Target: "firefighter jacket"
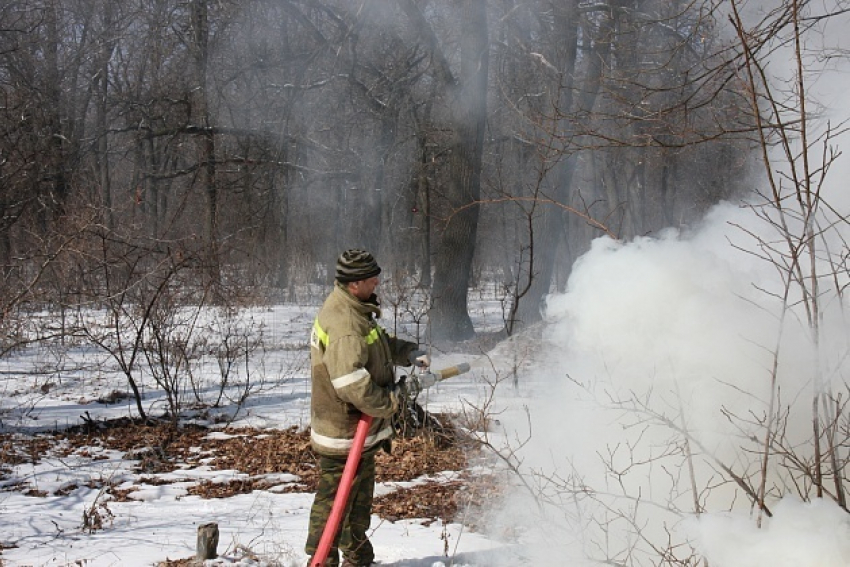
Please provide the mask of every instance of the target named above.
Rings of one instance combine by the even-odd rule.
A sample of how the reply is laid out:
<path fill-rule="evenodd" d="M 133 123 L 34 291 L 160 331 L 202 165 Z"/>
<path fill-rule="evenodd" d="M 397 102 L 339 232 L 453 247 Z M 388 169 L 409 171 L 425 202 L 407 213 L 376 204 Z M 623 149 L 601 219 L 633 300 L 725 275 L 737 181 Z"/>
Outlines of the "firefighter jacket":
<path fill-rule="evenodd" d="M 311 445 L 318 454 L 328 456 L 346 456 L 351 447 L 361 412 L 374 417 L 363 449 L 367 451 L 393 436 L 390 417 L 399 410 L 399 396 L 393 389 L 394 379 L 394 365 L 407 366 L 409 353 L 417 348 L 416 344 L 389 336 L 376 320 L 381 314 L 376 300 L 362 301 L 352 295 L 336 281 L 333 290 L 324 303 L 315 320 L 311 336 L 311 366 L 312 384 L 311 407 Z"/>

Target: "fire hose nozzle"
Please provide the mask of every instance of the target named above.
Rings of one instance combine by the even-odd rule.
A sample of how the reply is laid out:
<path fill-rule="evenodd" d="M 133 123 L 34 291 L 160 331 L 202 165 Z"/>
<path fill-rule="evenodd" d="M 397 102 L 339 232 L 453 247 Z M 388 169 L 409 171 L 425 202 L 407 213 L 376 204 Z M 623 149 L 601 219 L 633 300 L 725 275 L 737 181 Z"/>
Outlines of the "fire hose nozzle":
<path fill-rule="evenodd" d="M 454 366 L 442 369 L 433 373 L 438 376 L 438 380 L 440 381 L 465 373 L 470 370 L 470 363 L 461 363 Z"/>

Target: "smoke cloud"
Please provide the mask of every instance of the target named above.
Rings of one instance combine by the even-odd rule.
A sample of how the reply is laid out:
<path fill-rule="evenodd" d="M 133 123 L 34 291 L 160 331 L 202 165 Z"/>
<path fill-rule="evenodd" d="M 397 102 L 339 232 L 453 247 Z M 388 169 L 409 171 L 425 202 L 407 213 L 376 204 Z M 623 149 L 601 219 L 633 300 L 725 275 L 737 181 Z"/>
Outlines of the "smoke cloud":
<path fill-rule="evenodd" d="M 769 463 L 766 483 L 773 519 L 762 517 L 762 530 L 755 528 L 760 516 L 734 477 L 758 487 L 761 451 L 776 356 L 779 403 L 784 417 L 782 431 L 790 448 L 801 442 L 800 456 L 809 457 L 814 368 L 818 365 L 837 385 L 846 371 L 847 331 L 839 308 L 824 315 L 821 351 L 816 348 L 804 316 L 796 309 L 782 322 L 781 282 L 775 266 L 757 254 L 756 242 L 776 240 L 767 224 L 759 234 L 751 207 L 725 203 L 714 208 L 701 225 L 688 232 L 669 231 L 656 238 L 640 238 L 626 244 L 601 237 L 575 265 L 566 293 L 549 298 L 545 331 L 546 361 L 526 380 L 533 397 L 502 416 L 507 447 L 529 436 L 516 458 L 528 484 L 511 495 L 493 526 L 501 530 L 520 521 L 528 542 L 540 540 L 527 551 L 537 565 L 583 565 L 582 561 L 620 561 L 627 557 L 650 559 L 663 549 L 680 558 L 699 552 L 715 566 L 781 565 L 761 558 L 752 550 L 735 555 L 728 546 L 782 549 L 773 539 L 787 545 L 844 536 L 794 566 L 845 566 L 847 555 L 841 553 L 850 532 L 845 513 L 829 501 L 803 504 L 794 499 L 795 485 L 774 455 Z M 799 529 L 796 539 L 787 534 Z"/>
<path fill-rule="evenodd" d="M 713 567 L 787 567 L 816 566 L 831 567 L 846 566 L 850 557 L 850 520 L 847 513 L 832 501 L 819 499 L 806 503 L 792 497 L 786 497 L 774 508 L 774 516 L 760 530 L 743 515 L 717 513 L 705 516 L 689 526 L 700 550 Z"/>

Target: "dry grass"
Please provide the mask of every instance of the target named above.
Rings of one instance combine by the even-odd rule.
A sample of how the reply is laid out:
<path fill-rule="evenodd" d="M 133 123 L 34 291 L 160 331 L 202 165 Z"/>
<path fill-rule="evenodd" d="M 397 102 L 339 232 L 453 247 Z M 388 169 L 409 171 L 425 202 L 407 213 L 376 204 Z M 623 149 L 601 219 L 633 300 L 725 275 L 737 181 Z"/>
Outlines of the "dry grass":
<path fill-rule="evenodd" d="M 215 470 L 234 470 L 241 473 L 240 478 L 224 483 L 200 481 L 188 489 L 190 493 L 206 498 L 220 498 L 274 488 L 277 492 L 314 492 L 318 478 L 317 459 L 310 447 L 308 433 L 294 428 L 283 430 L 232 429 L 224 431 L 230 437 L 221 439 L 208 437 L 212 430 L 196 425 L 174 426 L 169 422 L 142 423 L 124 418 L 103 422 L 91 422 L 59 432 L 29 437 L 14 435 L 0 435 L 0 478 L 6 477 L 13 466 L 25 463 L 36 463 L 47 455 L 68 455 L 95 460 L 105 458 L 95 448 L 114 450 L 137 462 L 135 466 L 140 484 L 159 485 L 172 482 L 158 475 L 189 467 L 207 466 Z M 441 421 L 448 424 L 439 431 L 394 440 L 391 455 L 380 451 L 376 458 L 377 482 L 404 482 L 448 471 L 464 471 L 471 444 L 452 426 L 449 418 L 442 416 Z M 406 518 L 423 518 L 452 521 L 460 506 L 457 494 L 466 490 L 471 480 L 463 474 L 451 482 L 428 482 L 412 488 L 406 488 L 376 499 L 374 512 L 391 521 Z M 115 501 L 131 500 L 136 488 L 117 489 L 104 481 L 104 490 Z M 22 484 L 14 488 L 34 497 L 49 495 Z M 285 474 L 298 478 L 292 482 L 282 483 L 273 475 Z M 75 487 L 65 487 L 63 493 L 72 492 Z"/>

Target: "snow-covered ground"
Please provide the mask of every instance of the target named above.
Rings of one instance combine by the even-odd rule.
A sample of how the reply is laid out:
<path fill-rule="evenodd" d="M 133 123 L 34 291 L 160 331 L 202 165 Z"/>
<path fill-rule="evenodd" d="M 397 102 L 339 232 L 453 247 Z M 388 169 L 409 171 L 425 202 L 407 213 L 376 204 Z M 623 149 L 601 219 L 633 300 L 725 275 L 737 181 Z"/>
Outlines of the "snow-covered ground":
<path fill-rule="evenodd" d="M 240 477 L 240 471 L 214 471 L 204 466 L 156 475 L 143 475 L 134 468 L 140 456 L 90 447 L 43 457 L 37 464 L 23 463 L 11 468 L 0 483 L 0 563 L 9 566 L 73 565 L 100 566 L 143 566 L 195 556 L 198 525 L 216 521 L 220 528 L 219 559 L 209 564 L 225 564 L 301 566 L 308 560 L 303 551 L 312 494 L 259 491 L 227 498 L 205 499 L 187 493 L 187 487 L 201 481 L 226 482 Z M 98 363 L 63 375 L 47 376 L 38 371 L 52 354 L 33 348 L 3 359 L 0 405 L 3 432 L 26 436 L 83 423 L 82 416 L 97 421 L 136 415 L 135 404 L 129 397 L 109 405 L 97 402 L 112 393 L 129 391 L 125 379 L 102 353 L 92 352 L 88 347 L 68 350 L 65 356 Z M 252 321 L 263 321 L 266 346 L 253 354 L 252 391 L 241 405 L 225 404 L 219 411 L 233 428 L 245 426 L 270 429 L 305 428 L 309 423 L 309 384 L 306 341 L 316 306 L 279 306 L 253 310 Z M 510 546 L 456 524 L 415 520 L 383 521 L 375 515 L 372 536 L 380 564 L 401 566 L 486 565 L 495 551 L 504 556 Z M 460 409 L 465 401 L 476 404 L 487 391 L 476 371 L 437 386 L 428 393 L 429 410 Z M 156 416 L 167 408 L 162 394 L 151 386 L 149 380 L 143 380 L 146 412 Z M 106 482 L 120 489 L 136 488 L 128 501 L 113 501 L 101 492 Z M 478 328 L 485 328 L 494 315 L 484 303 L 479 303 Z M 465 360 L 462 355 L 434 356 L 435 368 Z M 84 515 L 94 512 L 103 525 L 92 531 L 84 527 Z M 378 486 L 378 494 L 396 489 L 394 485 Z M 209 422 L 216 411 L 207 411 L 204 421 Z M 141 476 L 168 482 L 152 484 Z"/>

